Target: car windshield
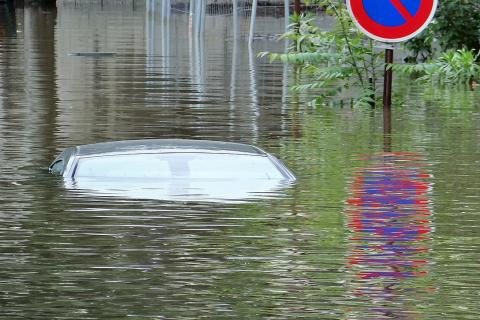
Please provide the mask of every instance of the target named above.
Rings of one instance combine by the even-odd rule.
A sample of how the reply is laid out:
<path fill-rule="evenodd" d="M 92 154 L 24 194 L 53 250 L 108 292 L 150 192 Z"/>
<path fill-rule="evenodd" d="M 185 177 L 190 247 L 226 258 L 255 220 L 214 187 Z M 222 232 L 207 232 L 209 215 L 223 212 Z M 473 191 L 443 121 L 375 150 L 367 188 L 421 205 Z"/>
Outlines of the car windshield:
<path fill-rule="evenodd" d="M 165 153 L 163 154 L 137 154 L 109 155 L 80 158 L 75 173 L 75 178 L 84 177 L 98 177 L 115 178 L 119 177 L 132 178 L 177 178 L 200 179 L 284 179 L 283 175 L 273 162 L 267 156 L 238 154 L 182 153 Z"/>

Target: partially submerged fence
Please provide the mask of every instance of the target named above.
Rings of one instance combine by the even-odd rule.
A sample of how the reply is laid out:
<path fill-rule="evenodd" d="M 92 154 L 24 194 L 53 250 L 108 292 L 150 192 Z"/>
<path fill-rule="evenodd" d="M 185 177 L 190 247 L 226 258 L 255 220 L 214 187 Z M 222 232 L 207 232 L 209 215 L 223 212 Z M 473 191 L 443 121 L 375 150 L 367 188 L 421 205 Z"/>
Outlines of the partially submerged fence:
<path fill-rule="evenodd" d="M 180 13 L 189 14 L 192 18 L 192 24 L 195 28 L 195 32 L 204 32 L 204 25 L 206 16 L 233 16 L 234 26 L 238 32 L 237 36 L 245 35 L 246 28 L 249 41 L 253 41 L 257 37 L 271 37 L 256 26 L 256 18 L 259 16 L 266 16 L 285 19 L 285 28 L 288 26 L 288 19 L 290 11 L 291 1 L 287 0 L 277 0 L 261 1 L 253 0 L 249 1 L 233 0 L 152 0 L 147 0 L 147 7 L 153 10 L 160 8 L 164 14 Z M 242 21 L 248 20 L 248 28 L 236 25 L 239 23 L 239 17 L 243 17 Z M 287 29 L 281 29 L 278 33 L 284 32 Z"/>
<path fill-rule="evenodd" d="M 163 15 L 180 14 L 187 14 L 191 16 L 193 29 L 196 33 L 204 32 L 206 16 L 232 16 L 235 23 L 239 23 L 235 27 L 238 32 L 235 36 L 245 37 L 252 41 L 256 38 L 273 38 L 285 31 L 289 23 L 288 18 L 292 10 L 293 0 L 58 0 L 58 6 L 89 7 L 93 5 L 97 5 L 101 8 L 129 6 L 133 8 L 140 8 L 145 5 L 148 12 L 156 12 L 161 11 Z M 266 30 L 272 28 L 265 28 L 257 24 L 257 18 L 266 17 L 285 19 L 285 27 L 272 34 Z"/>

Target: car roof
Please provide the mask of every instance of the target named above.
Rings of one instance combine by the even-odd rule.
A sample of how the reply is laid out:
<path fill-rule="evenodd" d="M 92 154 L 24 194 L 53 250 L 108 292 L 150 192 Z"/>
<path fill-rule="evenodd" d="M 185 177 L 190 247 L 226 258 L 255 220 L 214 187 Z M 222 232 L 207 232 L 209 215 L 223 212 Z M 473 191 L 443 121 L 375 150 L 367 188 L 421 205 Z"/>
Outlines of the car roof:
<path fill-rule="evenodd" d="M 222 152 L 243 153 L 255 155 L 265 155 L 265 152 L 258 148 L 249 145 L 238 143 L 203 140 L 173 139 L 145 139 L 141 140 L 131 140 L 108 142 L 83 145 L 75 147 L 77 156 L 91 156 L 100 154 L 117 153 L 129 153 L 139 151 L 156 151 L 187 150 L 215 152 L 216 151 Z"/>

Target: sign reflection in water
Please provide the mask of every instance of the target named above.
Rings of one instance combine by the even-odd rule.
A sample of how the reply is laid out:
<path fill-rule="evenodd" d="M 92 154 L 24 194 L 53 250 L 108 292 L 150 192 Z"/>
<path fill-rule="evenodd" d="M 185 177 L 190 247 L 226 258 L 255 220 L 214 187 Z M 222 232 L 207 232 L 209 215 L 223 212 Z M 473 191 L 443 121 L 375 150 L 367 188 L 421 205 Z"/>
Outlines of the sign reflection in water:
<path fill-rule="evenodd" d="M 351 186 L 351 196 L 347 201 L 347 220 L 350 233 L 348 241 L 350 249 L 347 259 L 347 266 L 351 273 L 352 277 L 349 287 L 350 299 L 365 301 L 360 310 L 349 310 L 362 319 L 380 318 L 415 317 L 416 313 L 412 309 L 422 292 L 428 291 L 421 279 L 426 279 L 429 267 L 430 237 L 432 231 L 432 215 L 429 194 L 432 188 L 430 180 L 431 176 L 425 168 L 425 162 L 420 155 L 412 153 L 385 153 L 364 158 L 371 164 L 356 171 Z"/>

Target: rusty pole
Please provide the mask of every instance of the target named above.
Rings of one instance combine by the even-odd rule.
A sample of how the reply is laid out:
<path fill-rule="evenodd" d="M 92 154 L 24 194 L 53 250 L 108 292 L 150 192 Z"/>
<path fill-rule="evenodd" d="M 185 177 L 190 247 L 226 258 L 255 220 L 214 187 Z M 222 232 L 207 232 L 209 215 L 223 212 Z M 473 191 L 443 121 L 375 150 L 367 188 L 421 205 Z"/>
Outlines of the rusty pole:
<path fill-rule="evenodd" d="M 296 15 L 300 15 L 302 11 L 301 5 L 301 1 L 299 0 L 294 0 L 294 12 Z"/>
<path fill-rule="evenodd" d="M 392 85 L 393 73 L 391 69 L 386 67 L 389 65 L 393 63 L 393 53 L 394 55 L 393 49 L 386 49 L 385 54 L 385 62 L 384 83 L 384 88 L 383 103 L 384 109 L 391 109 L 392 93 Z"/>
<path fill-rule="evenodd" d="M 385 152 L 390 152 L 391 148 L 392 119 L 391 102 L 392 104 L 392 91 L 393 73 L 391 69 L 387 66 L 393 63 L 393 56 L 394 52 L 393 49 L 386 49 L 385 54 L 385 63 L 384 82 L 383 105 L 384 134 L 385 146 Z"/>

